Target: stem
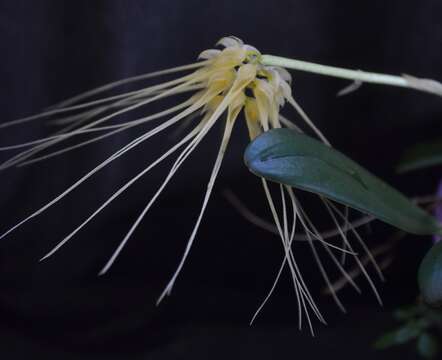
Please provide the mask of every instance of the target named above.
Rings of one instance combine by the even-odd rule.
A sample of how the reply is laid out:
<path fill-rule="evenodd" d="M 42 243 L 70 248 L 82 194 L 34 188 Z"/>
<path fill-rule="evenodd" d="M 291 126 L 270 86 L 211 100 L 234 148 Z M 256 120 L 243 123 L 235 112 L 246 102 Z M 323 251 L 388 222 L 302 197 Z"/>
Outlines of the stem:
<path fill-rule="evenodd" d="M 299 60 L 270 55 L 262 55 L 261 61 L 263 65 L 274 66 L 278 66 L 290 69 L 314 73 L 322 75 L 331 76 L 356 81 L 386 85 L 409 88 L 434 94 L 442 97 L 442 84 L 434 80 L 417 78 L 407 75 L 397 76 L 385 74 L 367 72 L 359 70 L 353 70 L 318 64 Z"/>

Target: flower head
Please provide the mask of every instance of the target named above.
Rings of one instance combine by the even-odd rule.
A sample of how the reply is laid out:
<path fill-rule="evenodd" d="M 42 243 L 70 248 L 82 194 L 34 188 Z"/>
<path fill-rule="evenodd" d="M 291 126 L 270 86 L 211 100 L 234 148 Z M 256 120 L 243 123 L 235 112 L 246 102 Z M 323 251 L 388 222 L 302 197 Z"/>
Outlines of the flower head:
<path fill-rule="evenodd" d="M 225 101 L 230 111 L 237 116 L 243 108 L 250 136 L 251 140 L 263 131 L 281 127 L 279 115 L 280 109 L 291 96 L 291 76 L 284 68 L 266 66 L 260 63 L 261 54 L 256 48 L 245 44 L 239 39 L 235 37 L 227 37 L 222 39 L 217 43 L 225 48 L 221 50 L 217 49 L 204 50 L 198 57 L 207 61 L 205 65 L 194 73 L 195 78 L 201 77 L 204 88 L 194 98 L 195 102 L 210 94 L 211 98 L 204 108 L 203 113 L 213 113 Z"/>

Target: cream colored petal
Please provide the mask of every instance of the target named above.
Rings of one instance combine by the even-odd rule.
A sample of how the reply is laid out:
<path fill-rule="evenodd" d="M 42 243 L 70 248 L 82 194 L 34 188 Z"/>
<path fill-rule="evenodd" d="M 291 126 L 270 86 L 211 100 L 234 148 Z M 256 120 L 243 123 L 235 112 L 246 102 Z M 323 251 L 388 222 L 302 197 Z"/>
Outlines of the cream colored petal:
<path fill-rule="evenodd" d="M 219 67 L 230 67 L 232 68 L 241 64 L 246 58 L 246 52 L 244 49 L 231 47 L 223 50 L 213 61 L 212 66 L 216 68 Z"/>
<path fill-rule="evenodd" d="M 252 140 L 262 133 L 262 130 L 259 121 L 259 114 L 257 104 L 255 99 L 248 98 L 246 102 L 245 103 L 244 111 L 250 139 Z"/>
<path fill-rule="evenodd" d="M 216 91 L 221 92 L 231 87 L 235 79 L 236 75 L 235 71 L 233 70 L 221 70 L 212 74 L 208 80 L 208 82 L 207 87 L 211 89 L 219 89 Z"/>
<path fill-rule="evenodd" d="M 242 46 L 243 49 L 250 52 L 257 52 L 255 53 L 260 54 L 260 52 L 254 47 L 250 45 L 248 45 L 246 44 Z"/>
<path fill-rule="evenodd" d="M 208 49 L 206 50 L 205 50 L 199 54 L 198 59 L 211 59 L 217 56 L 221 53 L 221 50 L 215 49 Z"/>
<path fill-rule="evenodd" d="M 254 93 L 258 110 L 258 120 L 264 130 L 265 131 L 269 130 L 269 120 L 270 100 L 265 93 L 266 92 L 259 91 L 255 86 Z"/>
<path fill-rule="evenodd" d="M 282 81 L 282 79 L 278 72 L 273 68 L 269 68 L 268 71 L 270 75 L 269 83 L 273 88 L 275 93 L 279 90 L 280 84 Z"/>
<path fill-rule="evenodd" d="M 246 97 L 243 91 L 239 95 L 233 98 L 229 107 L 230 108 L 235 111 L 239 110 L 243 107 L 246 100 Z"/>
<path fill-rule="evenodd" d="M 217 96 L 216 96 L 207 103 L 206 104 L 204 107 L 203 112 L 212 113 L 215 111 L 215 110 L 221 103 L 224 98 L 223 96 L 219 95 Z"/>
<path fill-rule="evenodd" d="M 284 81 L 280 83 L 280 88 L 282 95 L 285 99 L 288 99 L 290 96 L 291 98 L 292 90 L 289 84 Z"/>
<path fill-rule="evenodd" d="M 229 37 L 230 38 L 237 41 L 238 44 L 242 45 L 244 44 L 243 40 L 235 36 L 231 35 L 227 37 Z"/>
<path fill-rule="evenodd" d="M 278 104 L 275 101 L 270 104 L 270 114 L 269 112 L 270 122 L 273 128 L 280 128 L 281 126 L 281 124 L 279 120 L 279 108 Z"/>
<path fill-rule="evenodd" d="M 273 101 L 277 104 L 279 108 L 283 107 L 286 101 L 286 99 L 282 94 L 280 91 L 279 93 L 275 94 L 274 100 Z"/>
<path fill-rule="evenodd" d="M 244 105 L 246 97 L 242 91 L 239 96 L 235 97 L 228 109 L 228 119 L 233 119 L 230 121 L 234 121 L 237 117 L 242 109 Z"/>
<path fill-rule="evenodd" d="M 258 123 L 250 121 L 249 119 L 246 119 L 246 122 L 249 134 L 250 140 L 253 140 L 262 133 L 262 130 Z"/>
<path fill-rule="evenodd" d="M 225 47 L 226 48 L 235 47 L 239 47 L 243 45 L 243 43 L 240 39 L 233 36 L 228 36 L 230 37 L 224 37 L 219 40 L 216 44 L 217 45 L 221 45 Z"/>
<path fill-rule="evenodd" d="M 252 98 L 247 98 L 246 102 L 245 103 L 245 110 L 244 108 L 246 118 L 253 122 L 259 123 L 259 112 L 256 100 Z"/>
<path fill-rule="evenodd" d="M 285 82 L 291 83 L 292 81 L 292 77 L 290 73 L 284 68 L 280 67 L 273 67 L 273 68 L 281 77 Z"/>
<path fill-rule="evenodd" d="M 274 94 L 274 90 L 272 86 L 268 83 L 268 81 L 260 79 L 256 79 L 254 83 L 255 84 L 254 91 L 254 95 L 257 96 L 264 96 L 269 102 L 273 100 Z"/>
<path fill-rule="evenodd" d="M 191 103 L 195 103 L 201 99 L 204 95 L 207 92 L 204 90 L 203 90 L 196 92 L 194 95 L 193 94 L 189 100 Z"/>
<path fill-rule="evenodd" d="M 254 64 L 245 64 L 247 65 L 243 65 L 238 69 L 237 74 L 237 82 L 235 85 L 238 87 L 245 87 L 249 83 L 255 79 L 257 71 L 257 66 Z"/>

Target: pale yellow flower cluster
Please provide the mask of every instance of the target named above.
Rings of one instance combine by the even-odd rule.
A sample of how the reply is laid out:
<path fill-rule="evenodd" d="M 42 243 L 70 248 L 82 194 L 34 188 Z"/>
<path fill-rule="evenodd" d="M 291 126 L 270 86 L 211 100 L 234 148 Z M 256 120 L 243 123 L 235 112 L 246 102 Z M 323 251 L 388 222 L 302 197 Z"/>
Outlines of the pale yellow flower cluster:
<path fill-rule="evenodd" d="M 245 45 L 240 39 L 233 37 L 225 37 L 217 43 L 224 46 L 224 50 L 212 49 L 203 51 L 198 58 L 207 60 L 207 65 L 195 72 L 195 77 L 204 76 L 205 91 L 200 94 L 201 97 L 205 93 L 217 94 L 205 107 L 206 113 L 211 114 L 219 107 L 223 100 L 227 102 L 231 121 L 233 121 L 243 108 L 249 131 L 250 138 L 253 139 L 263 131 L 281 127 L 279 112 L 285 101 L 291 98 L 291 90 L 290 86 L 291 76 L 285 69 L 278 67 L 265 66 L 260 63 L 261 54 L 257 49 L 249 45 Z"/>

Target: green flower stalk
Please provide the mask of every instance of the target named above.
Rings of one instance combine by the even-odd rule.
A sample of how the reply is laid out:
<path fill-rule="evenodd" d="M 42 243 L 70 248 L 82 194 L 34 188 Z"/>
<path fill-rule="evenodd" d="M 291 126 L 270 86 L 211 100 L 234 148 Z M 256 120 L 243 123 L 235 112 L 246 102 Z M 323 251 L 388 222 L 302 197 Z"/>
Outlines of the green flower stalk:
<path fill-rule="evenodd" d="M 442 84 L 436 80 L 419 78 L 409 75 L 395 76 L 386 74 L 367 72 L 359 70 L 351 70 L 303 61 L 299 60 L 291 59 L 270 55 L 262 55 L 262 64 L 273 66 L 280 66 L 289 69 L 314 73 L 321 75 L 330 76 L 354 81 L 357 83 L 370 83 L 408 88 L 429 93 L 440 96 L 442 96 Z"/>
<path fill-rule="evenodd" d="M 281 109 L 287 104 L 295 109 L 301 118 L 323 143 L 330 145 L 326 138 L 306 114 L 294 98 L 291 89 L 291 76 L 285 68 L 312 72 L 354 80 L 415 88 L 440 94 L 440 84 L 426 80 L 418 80 L 407 77 L 397 77 L 340 69 L 262 54 L 255 48 L 234 37 L 225 37 L 217 43 L 222 48 L 203 51 L 196 63 L 124 79 L 84 93 L 67 100 L 47 111 L 36 115 L 0 124 L 0 129 L 47 117 L 56 117 L 55 123 L 63 127 L 54 135 L 20 144 L 0 147 L 1 151 L 24 149 L 0 165 L 0 170 L 39 162 L 97 142 L 130 129 L 153 123 L 152 128 L 128 143 L 110 156 L 45 205 L 0 235 L 1 239 L 53 206 L 102 169 L 153 137 L 176 126 L 188 128 L 188 132 L 159 157 L 117 190 L 40 260 L 46 259 L 56 252 L 132 185 L 165 159 L 176 155 L 175 161 L 154 195 L 148 201 L 120 244 L 100 272 L 101 276 L 108 271 L 169 182 L 213 127 L 220 122 L 224 129 L 201 208 L 179 264 L 158 301 L 169 295 L 185 263 L 195 239 L 209 200 L 235 125 L 243 114 L 248 130 L 248 137 L 252 140 L 263 132 L 283 127 L 298 129 L 297 125 L 281 115 Z M 330 243 L 318 230 L 300 204 L 291 186 L 279 185 L 279 210 L 267 181 L 262 177 L 263 187 L 271 213 L 284 249 L 284 257 L 272 288 L 253 318 L 257 315 L 272 293 L 284 268 L 289 267 L 297 300 L 300 329 L 305 318 L 313 334 L 312 314 L 324 324 L 325 320 L 308 288 L 295 258 L 294 242 L 297 227 L 301 226 L 316 263 L 323 278 L 340 309 L 346 311 L 333 288 L 332 283 L 318 252 L 319 246 L 326 252 L 338 270 L 358 292 L 359 288 L 345 269 L 345 257 L 352 257 L 372 288 L 377 298 L 381 301 L 375 286 L 349 237 L 355 238 L 364 255 L 368 257 L 382 279 L 382 275 L 373 257 L 354 227 L 350 224 L 345 213 L 328 200 L 322 199 L 342 241 L 340 246 Z M 137 90 L 95 100 L 86 99 L 125 84 L 169 74 L 186 73 L 175 79 Z M 187 99 L 161 111 L 128 121 L 117 121 L 119 116 L 161 100 L 188 93 Z M 63 145 L 66 140 L 78 140 L 76 144 L 50 151 L 56 145 Z M 92 136 L 86 140 L 81 140 L 84 135 Z"/>

